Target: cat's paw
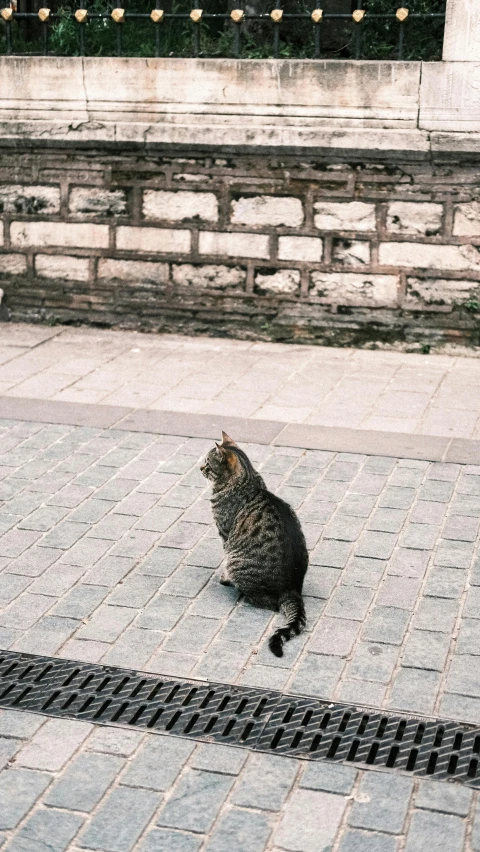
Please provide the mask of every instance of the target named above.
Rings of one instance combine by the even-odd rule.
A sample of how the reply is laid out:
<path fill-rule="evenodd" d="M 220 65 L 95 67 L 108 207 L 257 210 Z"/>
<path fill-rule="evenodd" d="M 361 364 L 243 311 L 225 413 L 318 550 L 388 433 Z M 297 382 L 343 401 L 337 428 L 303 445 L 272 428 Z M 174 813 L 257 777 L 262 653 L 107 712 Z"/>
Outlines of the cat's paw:
<path fill-rule="evenodd" d="M 231 581 L 226 573 L 222 573 L 222 574 L 219 581 L 222 585 L 226 586 L 230 586 L 230 587 L 234 585 Z"/>

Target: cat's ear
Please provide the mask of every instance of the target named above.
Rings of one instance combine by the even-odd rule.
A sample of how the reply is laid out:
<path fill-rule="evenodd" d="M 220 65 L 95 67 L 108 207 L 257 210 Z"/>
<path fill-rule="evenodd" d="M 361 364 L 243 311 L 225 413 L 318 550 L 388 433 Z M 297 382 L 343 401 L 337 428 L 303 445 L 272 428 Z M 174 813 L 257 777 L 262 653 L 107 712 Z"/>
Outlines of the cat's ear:
<path fill-rule="evenodd" d="M 228 436 L 226 432 L 222 431 L 222 446 L 226 447 L 227 446 L 237 447 L 237 444 Z"/>

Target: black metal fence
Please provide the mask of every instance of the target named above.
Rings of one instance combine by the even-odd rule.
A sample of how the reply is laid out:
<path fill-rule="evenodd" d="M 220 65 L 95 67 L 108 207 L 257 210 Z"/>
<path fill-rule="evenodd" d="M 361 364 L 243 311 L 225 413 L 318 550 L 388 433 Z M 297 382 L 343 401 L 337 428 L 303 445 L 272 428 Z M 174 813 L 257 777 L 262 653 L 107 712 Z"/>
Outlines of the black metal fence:
<path fill-rule="evenodd" d="M 0 9 L 0 55 L 62 55 L 173 56 L 257 58 L 316 58 L 410 60 L 435 60 L 441 58 L 446 0 L 417 0 L 409 7 L 402 7 L 394 0 L 335 0 L 334 5 L 343 11 L 329 11 L 333 0 L 318 0 L 318 8 L 307 8 L 304 0 L 241 0 L 233 0 L 234 7 L 226 11 L 218 7 L 222 0 L 193 0 L 193 8 L 183 8 L 186 0 L 155 0 L 155 9 L 147 0 L 129 1 L 130 8 L 105 8 L 105 0 L 82 1 L 79 8 L 51 3 L 49 8 L 31 9 L 38 0 L 19 0 L 19 7 L 11 0 L 11 6 Z"/>

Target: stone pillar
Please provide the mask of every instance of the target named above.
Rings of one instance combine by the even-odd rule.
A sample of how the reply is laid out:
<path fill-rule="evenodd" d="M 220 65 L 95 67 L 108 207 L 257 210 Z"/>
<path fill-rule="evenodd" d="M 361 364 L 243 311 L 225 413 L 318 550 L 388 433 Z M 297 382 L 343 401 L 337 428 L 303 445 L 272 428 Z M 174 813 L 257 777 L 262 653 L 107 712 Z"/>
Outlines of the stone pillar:
<path fill-rule="evenodd" d="M 443 53 L 443 60 L 450 61 L 474 61 L 479 62 L 480 58 L 480 0 L 447 0 L 446 16 Z"/>

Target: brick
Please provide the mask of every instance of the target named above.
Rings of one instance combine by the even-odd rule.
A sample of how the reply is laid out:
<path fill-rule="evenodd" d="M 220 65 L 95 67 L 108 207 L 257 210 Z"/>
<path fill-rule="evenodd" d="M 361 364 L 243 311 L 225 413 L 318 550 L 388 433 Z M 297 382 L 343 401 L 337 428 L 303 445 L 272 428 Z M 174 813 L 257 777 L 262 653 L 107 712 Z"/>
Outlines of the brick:
<path fill-rule="evenodd" d="M 396 664 L 399 652 L 398 647 L 381 644 L 375 644 L 360 642 L 356 648 L 351 662 L 348 669 L 348 676 L 364 680 L 375 681 L 386 684 L 390 681 Z"/>
<path fill-rule="evenodd" d="M 172 278 L 173 282 L 176 286 L 218 290 L 233 290 L 238 289 L 243 290 L 246 282 L 246 270 L 238 266 L 231 267 L 224 265 L 205 264 L 196 266 L 191 264 L 172 264 Z"/>
<path fill-rule="evenodd" d="M 255 278 L 254 291 L 260 295 L 278 294 L 279 295 L 298 295 L 300 291 L 300 271 L 292 269 L 283 269 L 266 273 L 256 273 Z"/>
<path fill-rule="evenodd" d="M 397 645 L 402 643 L 410 618 L 410 613 L 404 610 L 395 608 L 380 606 L 375 606 L 371 615 L 367 617 L 363 629 L 363 638 L 368 641 L 379 642 Z"/>
<path fill-rule="evenodd" d="M 308 648 L 310 652 L 322 654 L 330 654 L 334 656 L 347 657 L 350 653 L 356 640 L 359 630 L 359 623 L 356 621 L 338 618 L 330 618 L 326 616 L 321 618 L 311 639 Z"/>
<path fill-rule="evenodd" d="M 146 227 L 118 226 L 116 230 L 116 249 L 154 253 L 190 253 L 191 235 L 189 230 Z"/>
<path fill-rule="evenodd" d="M 307 763 L 300 782 L 300 787 L 315 790 L 321 790 L 326 792 L 347 795 L 351 792 L 358 772 L 352 767 L 339 765 L 334 763 L 320 762 Z"/>
<path fill-rule="evenodd" d="M 406 308 L 421 309 L 426 306 L 440 306 L 461 305 L 471 298 L 475 298 L 477 285 L 472 280 L 444 279 L 433 274 L 429 279 L 421 279 L 407 275 L 406 296 L 404 304 Z"/>
<path fill-rule="evenodd" d="M 42 809 L 35 812 L 21 828 L 9 845 L 11 852 L 38 852 L 42 849 L 55 849 L 55 852 L 62 852 L 69 847 L 70 842 L 77 833 L 83 822 L 83 817 L 65 812 L 51 809 Z"/>
<path fill-rule="evenodd" d="M 304 218 L 301 199 L 289 197 L 260 195 L 256 196 L 243 197 L 232 201 L 232 207 L 231 220 L 232 224 L 255 226 L 269 226 L 273 227 L 282 226 L 296 228 L 301 226 Z"/>
<path fill-rule="evenodd" d="M 387 206 L 387 230 L 391 233 L 400 233 L 433 236 L 437 235 L 442 228 L 443 208 L 442 204 L 423 202 L 416 202 L 396 201 Z"/>
<path fill-rule="evenodd" d="M 452 634 L 451 633 L 453 629 L 458 609 L 458 601 L 425 598 L 420 601 L 420 603 L 414 617 L 414 627 L 418 629 L 436 631 Z"/>
<path fill-rule="evenodd" d="M 421 669 L 401 668 L 397 675 L 391 692 L 390 703 L 391 708 L 408 711 L 416 713 L 432 715 L 441 680 L 441 675 L 434 671 L 429 671 Z"/>
<path fill-rule="evenodd" d="M 35 222 L 12 222 L 10 229 L 12 246 L 23 248 L 30 246 L 39 247 L 53 246 L 87 248 L 91 249 L 102 248 L 108 248 L 109 236 L 109 226 L 87 223 L 81 223 L 45 222 L 37 221 Z"/>
<path fill-rule="evenodd" d="M 233 781 L 231 777 L 216 773 L 193 770 L 188 770 L 177 783 L 168 801 L 161 809 L 157 819 L 157 825 L 168 826 L 198 832 L 204 832 L 209 831 L 219 811 L 231 788 Z"/>
<path fill-rule="evenodd" d="M 25 256 L 18 254 L 10 253 L 12 254 L 4 254 L 0 255 L 0 261 L 3 274 L 19 275 L 25 273 L 27 268 L 27 261 Z M 1 236 L 0 238 L 0 246 L 2 243 Z"/>
<path fill-rule="evenodd" d="M 297 762 L 275 755 L 251 754 L 231 797 L 232 803 L 244 807 L 258 808 L 263 810 L 276 811 L 281 810 L 293 784 L 298 770 Z"/>
<path fill-rule="evenodd" d="M 398 278 L 393 275 L 384 275 L 365 273 L 332 273 L 320 271 L 313 271 L 310 276 L 310 295 L 318 298 L 327 304 L 332 302 L 342 305 L 353 306 L 396 307 L 398 299 Z"/>
<path fill-rule="evenodd" d="M 460 852 L 464 851 L 465 824 L 460 818 L 444 814 L 415 811 L 411 821 L 405 846 L 405 852 L 423 852 L 426 845 L 432 848 L 444 848 L 452 852 Z"/>
<path fill-rule="evenodd" d="M 332 246 L 332 263 L 339 264 L 346 266 L 361 266 L 370 263 L 370 244 L 364 241 L 341 239 L 334 239 Z"/>
<path fill-rule="evenodd" d="M 52 778 L 47 774 L 24 769 L 17 769 L 13 767 L 8 772 L 0 773 L 0 799 L 2 803 L 0 814 L 0 830 L 8 830 L 16 827 L 20 821 L 30 810 L 49 784 Z"/>
<path fill-rule="evenodd" d="M 204 837 L 192 834 L 156 828 L 149 832 L 146 836 L 138 849 L 138 852 L 161 852 L 162 849 L 166 852 L 198 852 L 204 841 Z"/>
<path fill-rule="evenodd" d="M 99 187 L 86 187 L 75 187 L 71 189 L 69 197 L 69 211 L 72 213 L 86 215 L 93 215 L 105 217 L 126 215 L 128 211 L 126 194 L 123 189 L 109 190 Z"/>
<path fill-rule="evenodd" d="M 362 778 L 348 820 L 348 824 L 354 827 L 386 832 L 399 835 L 402 831 L 414 783 L 408 778 L 398 777 L 390 774 L 388 778 L 388 784 L 385 783 L 385 777 L 379 773 L 366 773 Z"/>
<path fill-rule="evenodd" d="M 392 555 L 393 549 L 396 543 L 397 539 L 396 535 L 384 532 L 373 532 L 367 531 L 362 534 L 359 540 L 356 551 L 358 556 L 362 556 L 381 559 L 387 559 Z"/>
<path fill-rule="evenodd" d="M 60 192 L 59 187 L 55 186 L 39 185 L 2 185 L 0 188 L 0 212 L 10 214 L 36 215 L 55 214 L 59 212 L 60 208 Z"/>
<path fill-rule="evenodd" d="M 455 598 L 460 598 L 464 590 L 466 581 L 466 571 L 455 569 L 434 566 L 429 574 L 423 593 L 426 597 Z"/>
<path fill-rule="evenodd" d="M 459 785 L 453 784 L 445 784 L 433 783 L 430 781 L 421 781 L 415 797 L 415 807 L 464 817 L 468 817 L 473 791 Z"/>
<path fill-rule="evenodd" d="M 218 204 L 216 196 L 212 193 L 183 191 L 144 190 L 142 212 L 145 219 L 157 219 L 180 222 L 187 220 L 193 220 L 209 222 L 216 222 L 218 218 Z"/>
<path fill-rule="evenodd" d="M 276 846 L 301 852 L 317 852 L 321 849 L 327 849 L 333 846 L 334 839 L 343 817 L 346 803 L 343 797 L 319 791 L 297 789 L 293 793 L 282 813 L 280 822 L 274 834 L 274 841 Z M 308 820 L 304 817 L 308 813 Z"/>
<path fill-rule="evenodd" d="M 49 771 L 56 771 L 62 768 L 86 738 L 92 729 L 91 725 L 83 722 L 61 719 L 50 719 L 36 732 L 31 740 L 22 749 L 16 759 L 17 765 L 28 768 Z"/>
<path fill-rule="evenodd" d="M 392 836 L 384 834 L 374 834 L 361 831 L 351 830 L 347 830 L 343 836 L 339 848 L 339 852 L 397 852 L 398 848 L 398 839 Z"/>
<path fill-rule="evenodd" d="M 413 630 L 409 637 L 403 651 L 402 662 L 404 666 L 422 669 L 435 670 L 440 672 L 444 671 L 450 643 L 450 638 L 447 634 L 428 631 Z"/>
<path fill-rule="evenodd" d="M 45 804 L 64 809 L 76 810 L 90 812 L 100 800 L 123 767 L 124 763 L 123 758 L 106 755 L 89 753 L 78 755 L 49 791 L 44 800 Z"/>
<path fill-rule="evenodd" d="M 454 215 L 453 236 L 480 236 L 480 205 L 478 201 L 473 201 L 462 204 L 454 205 Z"/>
<path fill-rule="evenodd" d="M 480 254 L 473 245 L 460 246 L 423 244 L 411 242 L 391 242 L 379 244 L 379 264 L 385 266 L 395 266 L 411 268 L 447 270 L 457 271 L 466 270 L 478 270 L 480 266 Z"/>
<path fill-rule="evenodd" d="M 245 233 L 232 233 L 201 231 L 199 234 L 199 255 L 215 255 L 231 257 L 237 257 L 267 259 L 269 258 L 269 237 L 265 235 Z"/>
<path fill-rule="evenodd" d="M 359 621 L 363 620 L 370 606 L 373 596 L 373 592 L 368 588 L 363 588 L 347 586 L 341 586 L 337 587 L 328 604 L 328 615 L 338 617 Z"/>
<path fill-rule="evenodd" d="M 122 778 L 122 783 L 135 787 L 143 787 L 158 791 L 166 791 L 173 785 L 183 766 L 195 748 L 195 744 L 186 740 L 160 735 L 154 738 L 148 738 Z"/>
<path fill-rule="evenodd" d="M 140 835 L 152 817 L 160 801 L 160 797 L 158 793 L 150 791 L 125 787 L 120 787 L 113 790 L 99 810 L 95 814 L 77 844 L 82 847 L 105 850 L 105 852 L 130 852 L 134 847 Z"/>
<path fill-rule="evenodd" d="M 35 257 L 35 271 L 37 276 L 54 279 L 58 278 L 70 281 L 88 281 L 89 275 L 89 259 L 63 255 L 47 255 L 37 254 Z"/>
<path fill-rule="evenodd" d="M 323 239 L 316 237 L 290 236 L 281 236 L 278 240 L 278 257 L 280 260 L 306 262 L 321 262 L 323 255 Z"/>
<path fill-rule="evenodd" d="M 313 654 L 306 654 L 302 658 L 293 678 L 290 688 L 292 692 L 324 698 L 331 696 L 339 680 L 345 664 L 343 658 Z"/>
<path fill-rule="evenodd" d="M 169 265 L 166 263 L 160 263 L 147 261 L 127 260 L 119 260 L 108 258 L 101 258 L 99 261 L 97 277 L 100 280 L 115 280 L 157 284 L 167 284 L 169 279 Z"/>
<path fill-rule="evenodd" d="M 357 201 L 347 202 L 325 202 L 321 201 L 314 204 L 314 219 L 315 227 L 322 230 L 357 231 L 355 232 L 374 231 L 376 227 L 375 214 L 375 205 Z"/>

